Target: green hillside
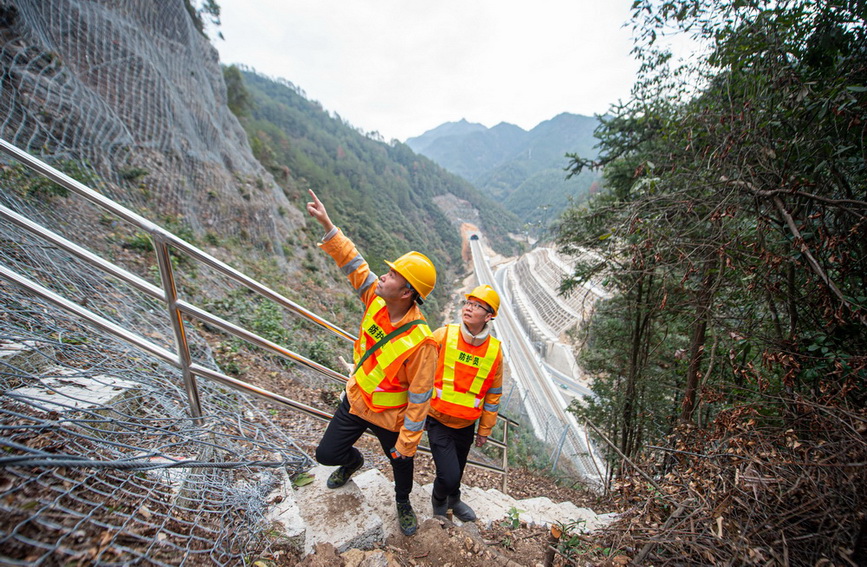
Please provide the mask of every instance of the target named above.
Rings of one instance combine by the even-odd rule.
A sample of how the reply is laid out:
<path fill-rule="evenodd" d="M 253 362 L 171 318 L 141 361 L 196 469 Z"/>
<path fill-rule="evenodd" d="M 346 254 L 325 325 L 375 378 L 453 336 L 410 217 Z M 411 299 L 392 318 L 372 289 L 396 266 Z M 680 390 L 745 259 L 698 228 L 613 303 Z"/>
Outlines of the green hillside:
<path fill-rule="evenodd" d="M 483 229 L 494 247 L 504 253 L 513 253 L 517 246 L 507 235 L 520 229 L 518 219 L 471 185 L 400 143 L 387 144 L 364 135 L 338 117 L 330 114 L 316 102 L 308 100 L 301 91 L 289 82 L 268 78 L 250 70 L 240 72 L 241 83 L 231 77 L 237 70 L 231 67 L 226 69 L 230 101 L 247 133 L 255 155 L 284 188 L 289 199 L 301 208 L 308 199 L 307 188 L 313 189 L 328 207 L 332 217 L 359 245 L 374 270 L 381 269 L 383 259 L 392 259 L 411 248 L 422 251 L 434 260 L 446 282 L 460 270 L 460 240 L 457 228 L 434 203 L 434 197 L 450 194 L 469 203 L 480 212 Z M 446 293 L 446 286 L 438 286 L 437 294 Z"/>

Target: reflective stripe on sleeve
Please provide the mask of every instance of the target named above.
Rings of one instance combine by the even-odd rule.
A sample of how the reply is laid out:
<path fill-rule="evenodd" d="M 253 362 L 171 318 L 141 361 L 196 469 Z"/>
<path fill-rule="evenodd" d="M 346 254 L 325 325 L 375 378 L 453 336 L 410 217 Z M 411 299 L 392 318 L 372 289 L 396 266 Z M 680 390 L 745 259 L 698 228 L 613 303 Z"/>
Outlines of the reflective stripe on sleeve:
<path fill-rule="evenodd" d="M 409 431 L 416 432 L 422 431 L 424 426 L 425 420 L 419 421 L 414 421 L 405 416 L 403 427 Z"/>
<path fill-rule="evenodd" d="M 432 390 L 427 390 L 429 391 L 423 393 L 419 393 L 409 392 L 408 399 L 409 403 L 420 404 L 426 403 L 431 398 Z"/>
<path fill-rule="evenodd" d="M 363 296 L 366 291 L 376 280 L 377 276 L 371 272 L 368 275 L 366 279 L 363 283 L 357 290 L 359 297 Z"/>
<path fill-rule="evenodd" d="M 364 259 L 359 253 L 351 260 L 346 264 L 340 268 L 344 275 L 348 276 L 364 263 Z"/>
<path fill-rule="evenodd" d="M 484 411 L 493 412 L 497 412 L 499 407 L 499 404 L 491 404 L 485 403 L 483 407 Z"/>

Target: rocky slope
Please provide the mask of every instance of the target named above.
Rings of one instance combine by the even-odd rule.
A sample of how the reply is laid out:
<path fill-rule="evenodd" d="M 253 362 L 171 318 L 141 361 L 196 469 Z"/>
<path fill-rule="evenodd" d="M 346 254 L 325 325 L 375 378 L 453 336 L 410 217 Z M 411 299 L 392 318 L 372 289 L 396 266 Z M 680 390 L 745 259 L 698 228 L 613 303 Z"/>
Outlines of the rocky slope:
<path fill-rule="evenodd" d="M 303 222 L 300 215 L 253 156 L 242 128 L 229 110 L 217 52 L 197 30 L 182 0 L 139 0 L 117 3 L 88 2 L 73 0 L 1 0 L 0 5 L 0 64 L 4 77 L 0 84 L 0 137 L 62 168 L 66 160 L 85 161 L 96 175 L 116 181 L 102 188 L 109 196 L 132 208 L 143 209 L 184 224 L 197 235 L 235 236 L 259 245 L 279 256 L 286 236 Z"/>

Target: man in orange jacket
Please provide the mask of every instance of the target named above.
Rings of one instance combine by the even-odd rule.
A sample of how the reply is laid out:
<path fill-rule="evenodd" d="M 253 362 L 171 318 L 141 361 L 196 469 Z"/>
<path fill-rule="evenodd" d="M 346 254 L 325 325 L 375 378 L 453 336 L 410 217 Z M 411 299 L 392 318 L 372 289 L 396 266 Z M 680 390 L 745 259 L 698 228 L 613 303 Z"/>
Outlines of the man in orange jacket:
<path fill-rule="evenodd" d="M 461 323 L 448 325 L 437 329 L 433 335 L 438 345 L 438 357 L 433 396 L 427 420 L 428 439 L 436 467 L 436 474 L 432 492 L 433 515 L 445 515 L 450 508 L 457 518 L 465 522 L 474 521 L 476 516 L 472 508 L 460 500 L 460 484 L 472 443 L 479 447 L 485 443 L 496 422 L 502 390 L 503 364 L 501 342 L 490 334 L 492 319 L 496 316 L 500 302 L 497 292 L 490 285 L 480 285 L 467 295 L 461 313 Z M 478 419 L 478 431 L 473 432 Z"/>
<path fill-rule="evenodd" d="M 316 461 L 327 466 L 339 465 L 326 482 L 329 489 L 343 486 L 364 463 L 363 455 L 353 445 L 368 428 L 375 434 L 392 465 L 399 526 L 405 535 L 415 534 L 418 521 L 409 501 L 414 471 L 413 457 L 422 434 L 431 396 L 436 359 L 436 346 L 423 314 L 418 307 L 433 289 L 436 281 L 436 269 L 427 257 L 417 252 L 410 252 L 387 264 L 391 270 L 377 278 L 351 241 L 332 223 L 323 204 L 311 189 L 307 210 L 322 226 L 325 231 L 320 247 L 332 257 L 349 280 L 366 307 L 354 347 L 354 369 L 346 387 L 345 394 L 316 450 Z"/>

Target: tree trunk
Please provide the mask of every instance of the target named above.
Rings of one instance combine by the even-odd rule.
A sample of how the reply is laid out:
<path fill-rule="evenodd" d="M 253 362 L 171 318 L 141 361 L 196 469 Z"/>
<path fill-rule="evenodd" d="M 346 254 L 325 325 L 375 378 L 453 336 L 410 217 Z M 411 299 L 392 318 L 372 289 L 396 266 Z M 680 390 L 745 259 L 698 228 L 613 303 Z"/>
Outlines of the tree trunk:
<path fill-rule="evenodd" d="M 709 314 L 714 295 L 715 274 L 719 265 L 715 257 L 706 263 L 700 289 L 697 296 L 696 307 L 696 317 L 690 342 L 688 364 L 685 389 L 680 419 L 685 422 L 691 422 L 697 405 L 698 386 L 701 378 L 701 364 L 705 348 L 706 333 Z"/>
<path fill-rule="evenodd" d="M 633 308 L 635 309 L 631 334 L 630 361 L 623 395 L 621 449 L 624 455 L 631 456 L 634 438 L 633 423 L 633 417 L 635 412 L 636 396 L 636 387 L 641 339 L 642 315 L 642 309 L 644 289 L 644 276 L 640 275 L 637 283 Z"/>
<path fill-rule="evenodd" d="M 639 442 L 642 438 L 641 424 L 636 422 L 636 416 L 640 410 L 638 386 L 648 355 L 648 333 L 652 312 L 648 299 L 653 288 L 653 275 L 648 276 L 642 273 L 639 277 L 636 286 L 633 308 L 635 309 L 632 326 L 629 365 L 623 397 L 621 450 L 630 459 L 637 451 L 640 446 Z"/>

